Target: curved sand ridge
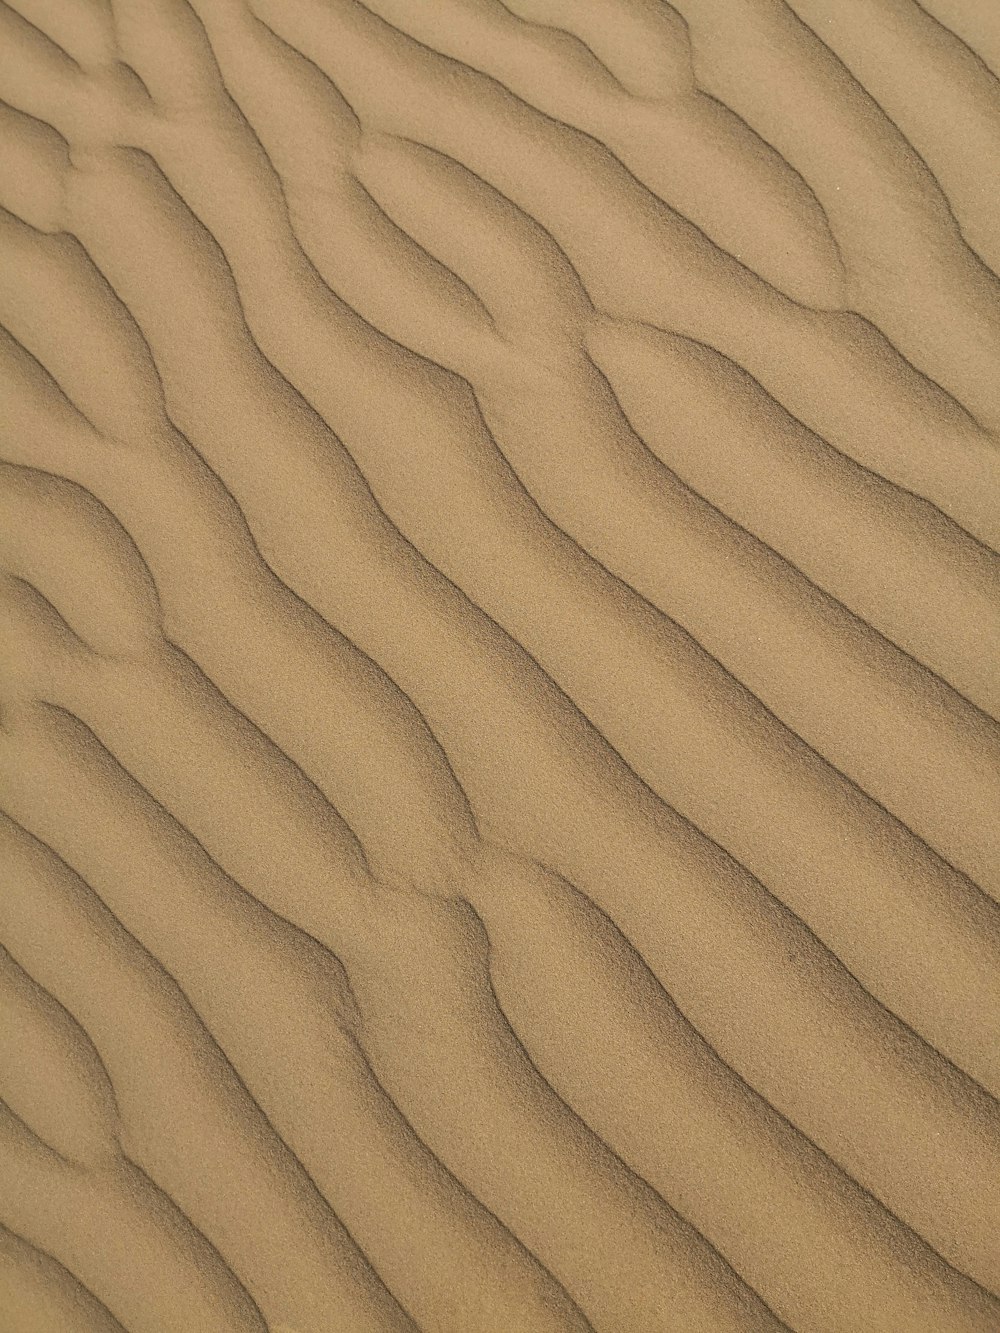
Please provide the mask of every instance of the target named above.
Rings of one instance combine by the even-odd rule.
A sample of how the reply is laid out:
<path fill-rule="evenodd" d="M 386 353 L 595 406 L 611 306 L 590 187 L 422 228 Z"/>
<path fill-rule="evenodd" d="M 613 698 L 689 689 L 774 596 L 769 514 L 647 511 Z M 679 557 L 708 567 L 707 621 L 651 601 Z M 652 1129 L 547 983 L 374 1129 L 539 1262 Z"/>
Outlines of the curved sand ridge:
<path fill-rule="evenodd" d="M 1000 1328 L 1000 278 L 1000 18 L 981 0 L 318 0 L 10 0 L 0 6 L 0 600 L 0 835 L 7 881 L 0 899 L 0 1304 L 13 1332 L 286 1333 L 739 1330 L 950 1333 Z"/>

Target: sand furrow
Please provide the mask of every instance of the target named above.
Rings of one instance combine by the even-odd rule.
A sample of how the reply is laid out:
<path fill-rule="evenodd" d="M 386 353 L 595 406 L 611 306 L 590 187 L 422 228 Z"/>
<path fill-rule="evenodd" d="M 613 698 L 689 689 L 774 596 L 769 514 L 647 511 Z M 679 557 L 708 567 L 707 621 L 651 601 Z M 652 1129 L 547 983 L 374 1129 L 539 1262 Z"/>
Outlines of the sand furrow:
<path fill-rule="evenodd" d="M 264 884 L 262 889 L 260 885 L 256 892 L 258 893 L 263 893 L 266 897 L 269 891 L 268 886 Z M 204 765 L 196 761 L 200 759 L 195 752 L 191 757 L 196 763 L 200 770 L 204 770 Z M 255 875 L 250 882 L 253 882 L 256 886 L 261 884 L 259 873 L 255 873 Z M 227 836 L 227 846 L 232 846 L 232 838 Z M 297 912 L 301 912 L 304 904 L 292 909 L 293 910 L 297 910 Z M 304 825 L 302 829 L 301 827 L 300 838 L 304 835 L 306 831 Z M 199 815 L 202 825 L 204 826 L 204 817 Z M 189 810 L 195 809 L 195 806 L 188 805 L 187 808 Z M 257 845 L 257 848 L 253 848 L 257 853 L 261 849 Z M 178 791 L 176 784 L 173 784 L 173 790 Z M 101 695 L 108 691 L 101 688 Z M 212 834 L 208 834 L 210 842 L 212 839 Z M 319 926 L 313 926 L 313 929 L 319 929 Z M 208 835 L 203 833 L 203 837 Z M 384 986 L 384 981 L 380 984 Z M 244 862 L 244 864 L 248 864 L 248 862 Z M 188 687 L 188 694 L 189 692 L 189 685 Z M 120 735 L 120 728 L 119 733 Z"/>
<path fill-rule="evenodd" d="M 160 1178 L 167 1180 L 256 1292 L 270 1322 L 290 1321 L 306 1328 L 328 1328 L 331 1317 L 363 1327 L 408 1327 L 365 1263 L 359 1259 L 302 1168 L 260 1114 L 227 1061 L 190 1008 L 182 991 L 65 864 L 25 835 L 10 832 L 5 819 L 5 842 L 13 866 L 20 871 L 4 922 L 5 934 L 38 974 L 58 970 L 59 959 L 73 943 L 94 961 L 101 961 L 105 987 L 62 984 L 63 994 L 102 1045 L 123 1105 L 122 1144 Z M 31 911 L 39 913 L 60 950 L 50 959 L 31 933 Z M 145 1032 L 148 1049 L 140 1062 L 128 1056 L 136 1031 Z M 234 1212 L 234 1198 L 258 1201 L 244 1217 Z M 123 1029 L 115 1007 L 127 1002 L 131 1018 Z M 273 1248 L 281 1239 L 288 1258 Z"/>
<path fill-rule="evenodd" d="M 0 1281 L 5 1309 L 15 1311 L 17 1333 L 50 1333 L 54 1329 L 69 1329 L 83 1333 L 123 1333 L 123 1327 L 97 1299 L 55 1259 L 7 1228 L 0 1229 Z"/>
<path fill-rule="evenodd" d="M 342 1211 L 350 1221 L 355 1232 L 363 1234 L 366 1228 L 370 1229 L 371 1221 L 366 1224 L 363 1213 L 359 1221 L 356 1215 L 359 1207 L 364 1207 L 364 1192 L 356 1188 L 345 1196 L 344 1191 L 354 1173 L 359 1170 L 363 1181 L 366 1168 L 369 1172 L 373 1164 L 368 1152 L 362 1152 L 361 1146 L 366 1136 L 370 1137 L 375 1130 L 378 1120 L 377 1115 L 374 1123 L 366 1125 L 366 1121 L 371 1119 L 376 1110 L 369 1097 L 364 1099 L 362 1105 L 366 1114 L 358 1120 L 357 1140 L 351 1133 L 352 1141 L 356 1144 L 353 1155 L 360 1153 L 362 1160 L 352 1167 L 347 1181 L 329 1175 L 329 1165 L 321 1164 L 322 1158 L 316 1154 L 320 1151 L 319 1145 L 327 1133 L 323 1128 L 323 1114 L 321 1107 L 328 1111 L 331 1106 L 336 1106 L 340 1113 L 338 1117 L 340 1133 L 349 1132 L 349 1123 L 359 1117 L 359 1110 L 351 1107 L 351 1102 L 357 1099 L 357 1092 L 352 1094 L 348 1088 L 342 1087 L 343 1075 L 335 1075 L 329 1084 L 321 1072 L 325 1060 L 321 1057 L 317 1062 L 316 1057 L 319 1053 L 318 1048 L 312 1055 L 312 1061 L 316 1066 L 316 1077 L 319 1081 L 315 1095 L 323 1099 L 313 1107 L 309 1098 L 294 1108 L 276 1108 L 271 1111 L 285 1127 L 285 1132 L 312 1168 L 326 1193 L 337 1199 Z M 654 1264 L 661 1280 L 658 1284 L 651 1283 L 648 1293 L 636 1293 L 630 1308 L 646 1312 L 642 1317 L 648 1318 L 650 1310 L 656 1310 L 663 1299 L 662 1283 L 669 1272 L 662 1267 L 665 1256 L 658 1256 L 652 1251 L 648 1261 Z M 300 1060 L 308 1059 L 308 1046 L 302 1047 L 302 1038 L 292 1039 L 290 1028 L 283 1036 L 281 1043 L 272 1048 L 275 1056 L 292 1041 L 292 1049 L 289 1053 Z M 610 1327 L 628 1327 L 628 1310 L 623 1314 L 610 1314 L 606 1311 L 599 1325 Z M 261 1061 L 259 1041 L 261 1036 L 259 1030 L 253 1048 L 256 1054 L 250 1064 L 257 1066 L 250 1078 L 256 1087 L 260 1076 Z M 667 1280 L 667 1289 L 674 1291 L 674 1301 L 698 1299 L 692 1296 L 684 1298 L 682 1285 L 678 1291 L 678 1280 L 683 1284 L 683 1279 L 679 1274 L 677 1279 Z M 613 1201 L 609 1200 L 599 1210 L 607 1227 L 611 1224 L 611 1218 L 618 1210 Z M 634 1224 L 626 1223 L 633 1229 L 632 1248 L 647 1246 L 640 1231 L 635 1229 Z M 493 1317 L 497 1327 L 509 1326 L 503 1320 L 511 1317 L 510 1311 L 504 1317 L 501 1309 L 497 1309 Z M 510 1296 L 520 1302 L 513 1307 L 515 1311 L 524 1306 L 524 1296 L 512 1291 Z M 449 1136 L 445 1141 L 446 1146 L 445 1157 L 449 1156 L 448 1148 L 453 1154 L 455 1149 Z M 428 939 L 424 941 L 424 949 L 430 949 L 428 956 L 433 956 L 432 941 Z M 484 1328 L 488 1317 L 484 1310 L 478 1317 Z M 234 1057 L 239 1059 L 241 1068 L 245 1067 L 243 1052 Z M 362 974 L 371 971 L 371 963 L 362 966 Z M 438 1191 L 429 1190 L 425 1182 L 424 1189 L 433 1197 Z M 384 930 L 389 923 L 383 915 L 381 925 Z M 288 1109 L 292 1110 L 292 1121 L 287 1121 Z M 498 1302 L 498 1298 L 495 1294 L 491 1300 L 495 1306 Z M 398 1186 L 391 1196 L 397 1198 L 399 1191 Z M 507 1274 L 507 1286 L 511 1284 L 511 1275 Z M 265 1019 L 265 1026 L 269 1026 L 274 1021 Z M 527 1318 L 526 1312 L 514 1317 Z M 265 1067 L 270 1063 L 272 1056 L 265 1060 Z M 381 1147 L 385 1150 L 387 1144 L 384 1139 Z M 571 1258 L 562 1261 L 574 1263 Z M 395 1150 L 398 1156 L 399 1150 L 398 1143 Z M 244 1037 L 240 1042 L 241 1047 L 245 1042 Z M 272 1091 L 266 1100 L 273 1096 Z M 383 997 L 381 1005 L 386 1004 Z M 381 984 L 385 987 L 385 978 Z M 558 1258 L 559 1251 L 558 1246 L 556 1252 Z M 536 1326 L 534 1321 L 529 1326 Z M 301 1055 L 297 1049 L 301 1047 Z M 269 1081 L 273 1083 L 273 1075 Z M 584 1177 L 588 1174 L 584 1169 Z M 367 1211 L 372 1207 L 369 1203 Z"/>
<path fill-rule="evenodd" d="M 987 841 L 978 848 L 971 848 L 971 860 L 965 857 L 965 848 L 959 849 L 944 836 L 945 845 L 943 849 L 952 861 L 969 870 L 973 877 L 981 879 L 988 877 L 995 858 L 995 849 L 992 842 L 992 835 L 984 830 Z M 933 793 L 929 792 L 923 804 L 924 817 L 939 820 L 939 829 L 946 823 L 950 828 L 954 822 L 954 813 L 940 808 L 940 793 L 937 788 Z M 884 753 L 888 734 L 886 728 L 876 731 L 872 729 L 871 719 L 867 717 L 865 725 L 854 728 L 851 734 L 855 737 L 870 736 L 880 756 Z M 993 767 L 991 763 L 972 758 L 981 785 Z M 992 808 L 996 795 L 986 788 L 981 796 L 988 808 Z M 873 785 L 869 765 L 863 774 L 862 781 L 867 789 Z M 795 713 L 792 723 L 802 732 L 804 724 L 800 715 Z M 913 812 L 908 809 L 902 812 L 908 823 L 914 820 Z M 898 713 L 899 703 L 895 700 L 892 706 L 893 715 Z M 892 799 L 883 795 L 883 799 L 892 806 Z M 829 751 L 830 741 L 825 738 L 825 748 Z M 890 770 L 895 772 L 896 762 L 892 761 Z M 927 751 L 929 756 L 935 753 L 931 746 Z M 725 623 L 716 619 L 716 624 Z M 857 760 L 853 765 L 857 771 Z M 990 822 L 987 815 L 987 828 Z M 808 734 L 807 726 L 804 734 Z M 874 784 L 878 788 L 877 780 Z"/>
<path fill-rule="evenodd" d="M 983 1333 L 1000 1325 L 1000 820 L 1000 235 L 996 223 L 1000 29 L 982 0 L 674 0 L 13 0 L 0 6 L 0 841 L 8 879 L 0 906 L 0 1288 L 16 1330 L 265 1330 L 284 1333 L 796 1329 L 808 1333 Z"/>

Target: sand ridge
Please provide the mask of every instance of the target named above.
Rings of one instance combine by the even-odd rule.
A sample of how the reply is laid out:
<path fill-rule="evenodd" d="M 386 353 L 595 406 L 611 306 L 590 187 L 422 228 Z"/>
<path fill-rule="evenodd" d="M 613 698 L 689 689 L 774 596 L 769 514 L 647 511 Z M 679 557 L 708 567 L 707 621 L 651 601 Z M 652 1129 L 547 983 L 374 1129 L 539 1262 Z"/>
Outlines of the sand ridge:
<path fill-rule="evenodd" d="M 973 1331 L 1000 1327 L 1000 376 L 1000 248 L 995 151 L 1000 134 L 1000 23 L 980 0 L 78 0 L 0 2 L 0 616 L 0 830 L 6 881 L 0 904 L 0 1328 L 144 1333 L 585 1330 Z"/>

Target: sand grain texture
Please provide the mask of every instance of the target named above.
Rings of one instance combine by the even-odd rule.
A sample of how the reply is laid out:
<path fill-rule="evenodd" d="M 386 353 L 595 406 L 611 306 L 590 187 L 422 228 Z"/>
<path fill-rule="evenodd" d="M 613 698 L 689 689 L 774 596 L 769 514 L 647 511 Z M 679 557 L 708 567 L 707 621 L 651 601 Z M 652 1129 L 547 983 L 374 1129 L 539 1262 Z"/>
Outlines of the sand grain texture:
<path fill-rule="evenodd" d="M 0 1164 L 0 1333 L 768 1333 L 996 1333 L 1000 1314 L 1000 10 L 988 0 L 32 0 L 0 2 Z"/>

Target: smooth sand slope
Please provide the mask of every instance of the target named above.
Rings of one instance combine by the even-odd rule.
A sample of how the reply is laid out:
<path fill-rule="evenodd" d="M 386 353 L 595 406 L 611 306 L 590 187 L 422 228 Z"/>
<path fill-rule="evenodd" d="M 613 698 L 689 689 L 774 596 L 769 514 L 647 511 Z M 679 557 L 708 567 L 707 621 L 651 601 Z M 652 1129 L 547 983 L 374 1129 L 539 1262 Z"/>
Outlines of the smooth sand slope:
<path fill-rule="evenodd" d="M 996 1333 L 1000 1328 L 1000 80 L 1000 6 L 988 0 L 87 0 L 0 0 L 0 1333 L 738 1333 Z"/>

